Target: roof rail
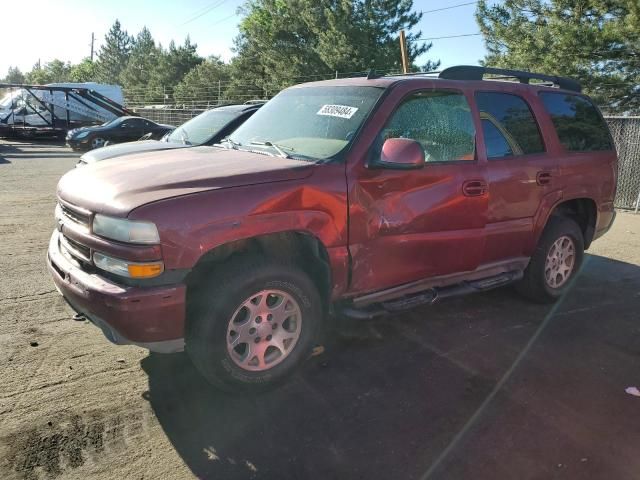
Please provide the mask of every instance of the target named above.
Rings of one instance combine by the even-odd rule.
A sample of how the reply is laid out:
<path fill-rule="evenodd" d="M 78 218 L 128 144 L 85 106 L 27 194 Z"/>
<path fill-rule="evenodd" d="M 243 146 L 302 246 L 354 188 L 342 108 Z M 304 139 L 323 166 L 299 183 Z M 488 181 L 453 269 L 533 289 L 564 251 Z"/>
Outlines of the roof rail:
<path fill-rule="evenodd" d="M 439 78 L 454 80 L 483 80 L 485 74 L 490 74 L 499 75 L 503 78 L 515 78 L 521 83 L 528 84 L 531 79 L 541 80 L 545 82 L 550 82 L 554 85 L 560 88 L 577 92 L 581 92 L 582 87 L 577 81 L 570 78 L 533 73 L 524 71 L 478 66 L 454 66 L 444 70 L 439 74 Z"/>

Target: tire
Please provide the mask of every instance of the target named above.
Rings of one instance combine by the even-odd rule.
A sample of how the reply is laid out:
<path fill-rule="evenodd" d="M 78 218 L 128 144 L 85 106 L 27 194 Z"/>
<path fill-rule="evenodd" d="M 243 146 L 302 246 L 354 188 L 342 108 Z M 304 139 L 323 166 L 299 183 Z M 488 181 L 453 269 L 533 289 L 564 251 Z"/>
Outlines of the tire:
<path fill-rule="evenodd" d="M 276 260 L 253 256 L 233 258 L 221 266 L 200 285 L 189 300 L 188 315 L 185 336 L 185 349 L 199 372 L 212 384 L 224 390 L 249 392 L 266 390 L 277 385 L 293 373 L 309 355 L 322 320 L 321 298 L 315 286 L 308 276 L 295 266 Z M 234 341 L 239 343 L 234 349 L 230 344 Z"/>
<path fill-rule="evenodd" d="M 89 144 L 89 150 L 91 150 L 103 147 L 106 141 L 103 137 L 97 136 L 91 138 Z"/>
<path fill-rule="evenodd" d="M 516 285 L 517 291 L 529 299 L 538 303 L 552 303 L 559 299 L 569 288 L 573 280 L 580 269 L 584 254 L 584 240 L 582 232 L 577 223 L 570 218 L 559 216 L 552 216 L 547 223 L 532 257 L 524 273 L 523 279 Z"/>

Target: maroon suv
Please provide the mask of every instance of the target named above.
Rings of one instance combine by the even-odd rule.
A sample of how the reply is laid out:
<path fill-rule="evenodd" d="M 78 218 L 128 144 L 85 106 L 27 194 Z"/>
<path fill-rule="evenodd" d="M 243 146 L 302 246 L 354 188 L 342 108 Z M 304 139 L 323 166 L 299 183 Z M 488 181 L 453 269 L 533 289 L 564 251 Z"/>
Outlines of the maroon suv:
<path fill-rule="evenodd" d="M 52 235 L 47 260 L 55 284 L 73 308 L 99 326 L 113 343 L 139 345 L 160 353 L 186 350 L 199 370 L 212 382 L 226 388 L 265 387 L 282 379 L 308 356 L 323 320 L 331 313 L 359 318 L 400 311 L 452 295 L 481 291 L 511 283 L 534 301 L 552 302 L 569 288 L 590 243 L 607 231 L 613 220 L 617 162 L 614 146 L 602 116 L 577 83 L 565 78 L 478 67 L 453 67 L 436 78 L 422 75 L 343 79 L 299 85 L 282 91 L 219 146 L 144 153 L 99 163 L 67 173 L 58 184 L 57 229 Z M 488 73 L 513 78 L 520 82 L 484 80 Z"/>

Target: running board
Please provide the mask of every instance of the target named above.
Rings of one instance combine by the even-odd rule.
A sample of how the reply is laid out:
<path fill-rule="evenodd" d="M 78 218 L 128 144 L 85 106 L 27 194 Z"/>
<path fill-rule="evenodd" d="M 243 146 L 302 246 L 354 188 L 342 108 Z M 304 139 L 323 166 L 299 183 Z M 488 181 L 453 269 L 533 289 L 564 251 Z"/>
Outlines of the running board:
<path fill-rule="evenodd" d="M 464 281 L 454 285 L 439 287 L 434 287 L 419 293 L 404 296 L 394 299 L 372 304 L 362 308 L 357 308 L 351 304 L 337 310 L 339 314 L 356 319 L 368 319 L 382 315 L 399 313 L 423 305 L 431 305 L 442 299 L 486 291 L 501 287 L 520 280 L 523 276 L 523 270 L 514 270 L 493 276 L 471 281 Z"/>

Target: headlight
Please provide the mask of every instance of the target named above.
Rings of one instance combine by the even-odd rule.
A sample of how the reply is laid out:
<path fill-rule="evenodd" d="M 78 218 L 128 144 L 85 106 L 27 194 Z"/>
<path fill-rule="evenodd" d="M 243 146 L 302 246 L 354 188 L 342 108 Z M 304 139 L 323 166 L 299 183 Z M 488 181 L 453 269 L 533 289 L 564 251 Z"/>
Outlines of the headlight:
<path fill-rule="evenodd" d="M 157 228 L 153 222 L 137 221 L 111 217 L 99 214 L 94 217 L 93 224 L 93 233 L 97 235 L 111 239 L 129 243 L 150 244 L 155 244 L 160 242 Z"/>
<path fill-rule="evenodd" d="M 88 131 L 83 131 L 85 132 L 81 132 L 73 137 L 76 139 L 81 139 L 86 137 L 90 134 L 89 133 Z"/>
<path fill-rule="evenodd" d="M 142 279 L 155 277 L 159 275 L 163 272 L 164 268 L 163 262 L 148 262 L 142 263 L 130 262 L 105 255 L 95 252 L 93 255 L 93 261 L 96 267 L 114 274 L 131 278 Z"/>

